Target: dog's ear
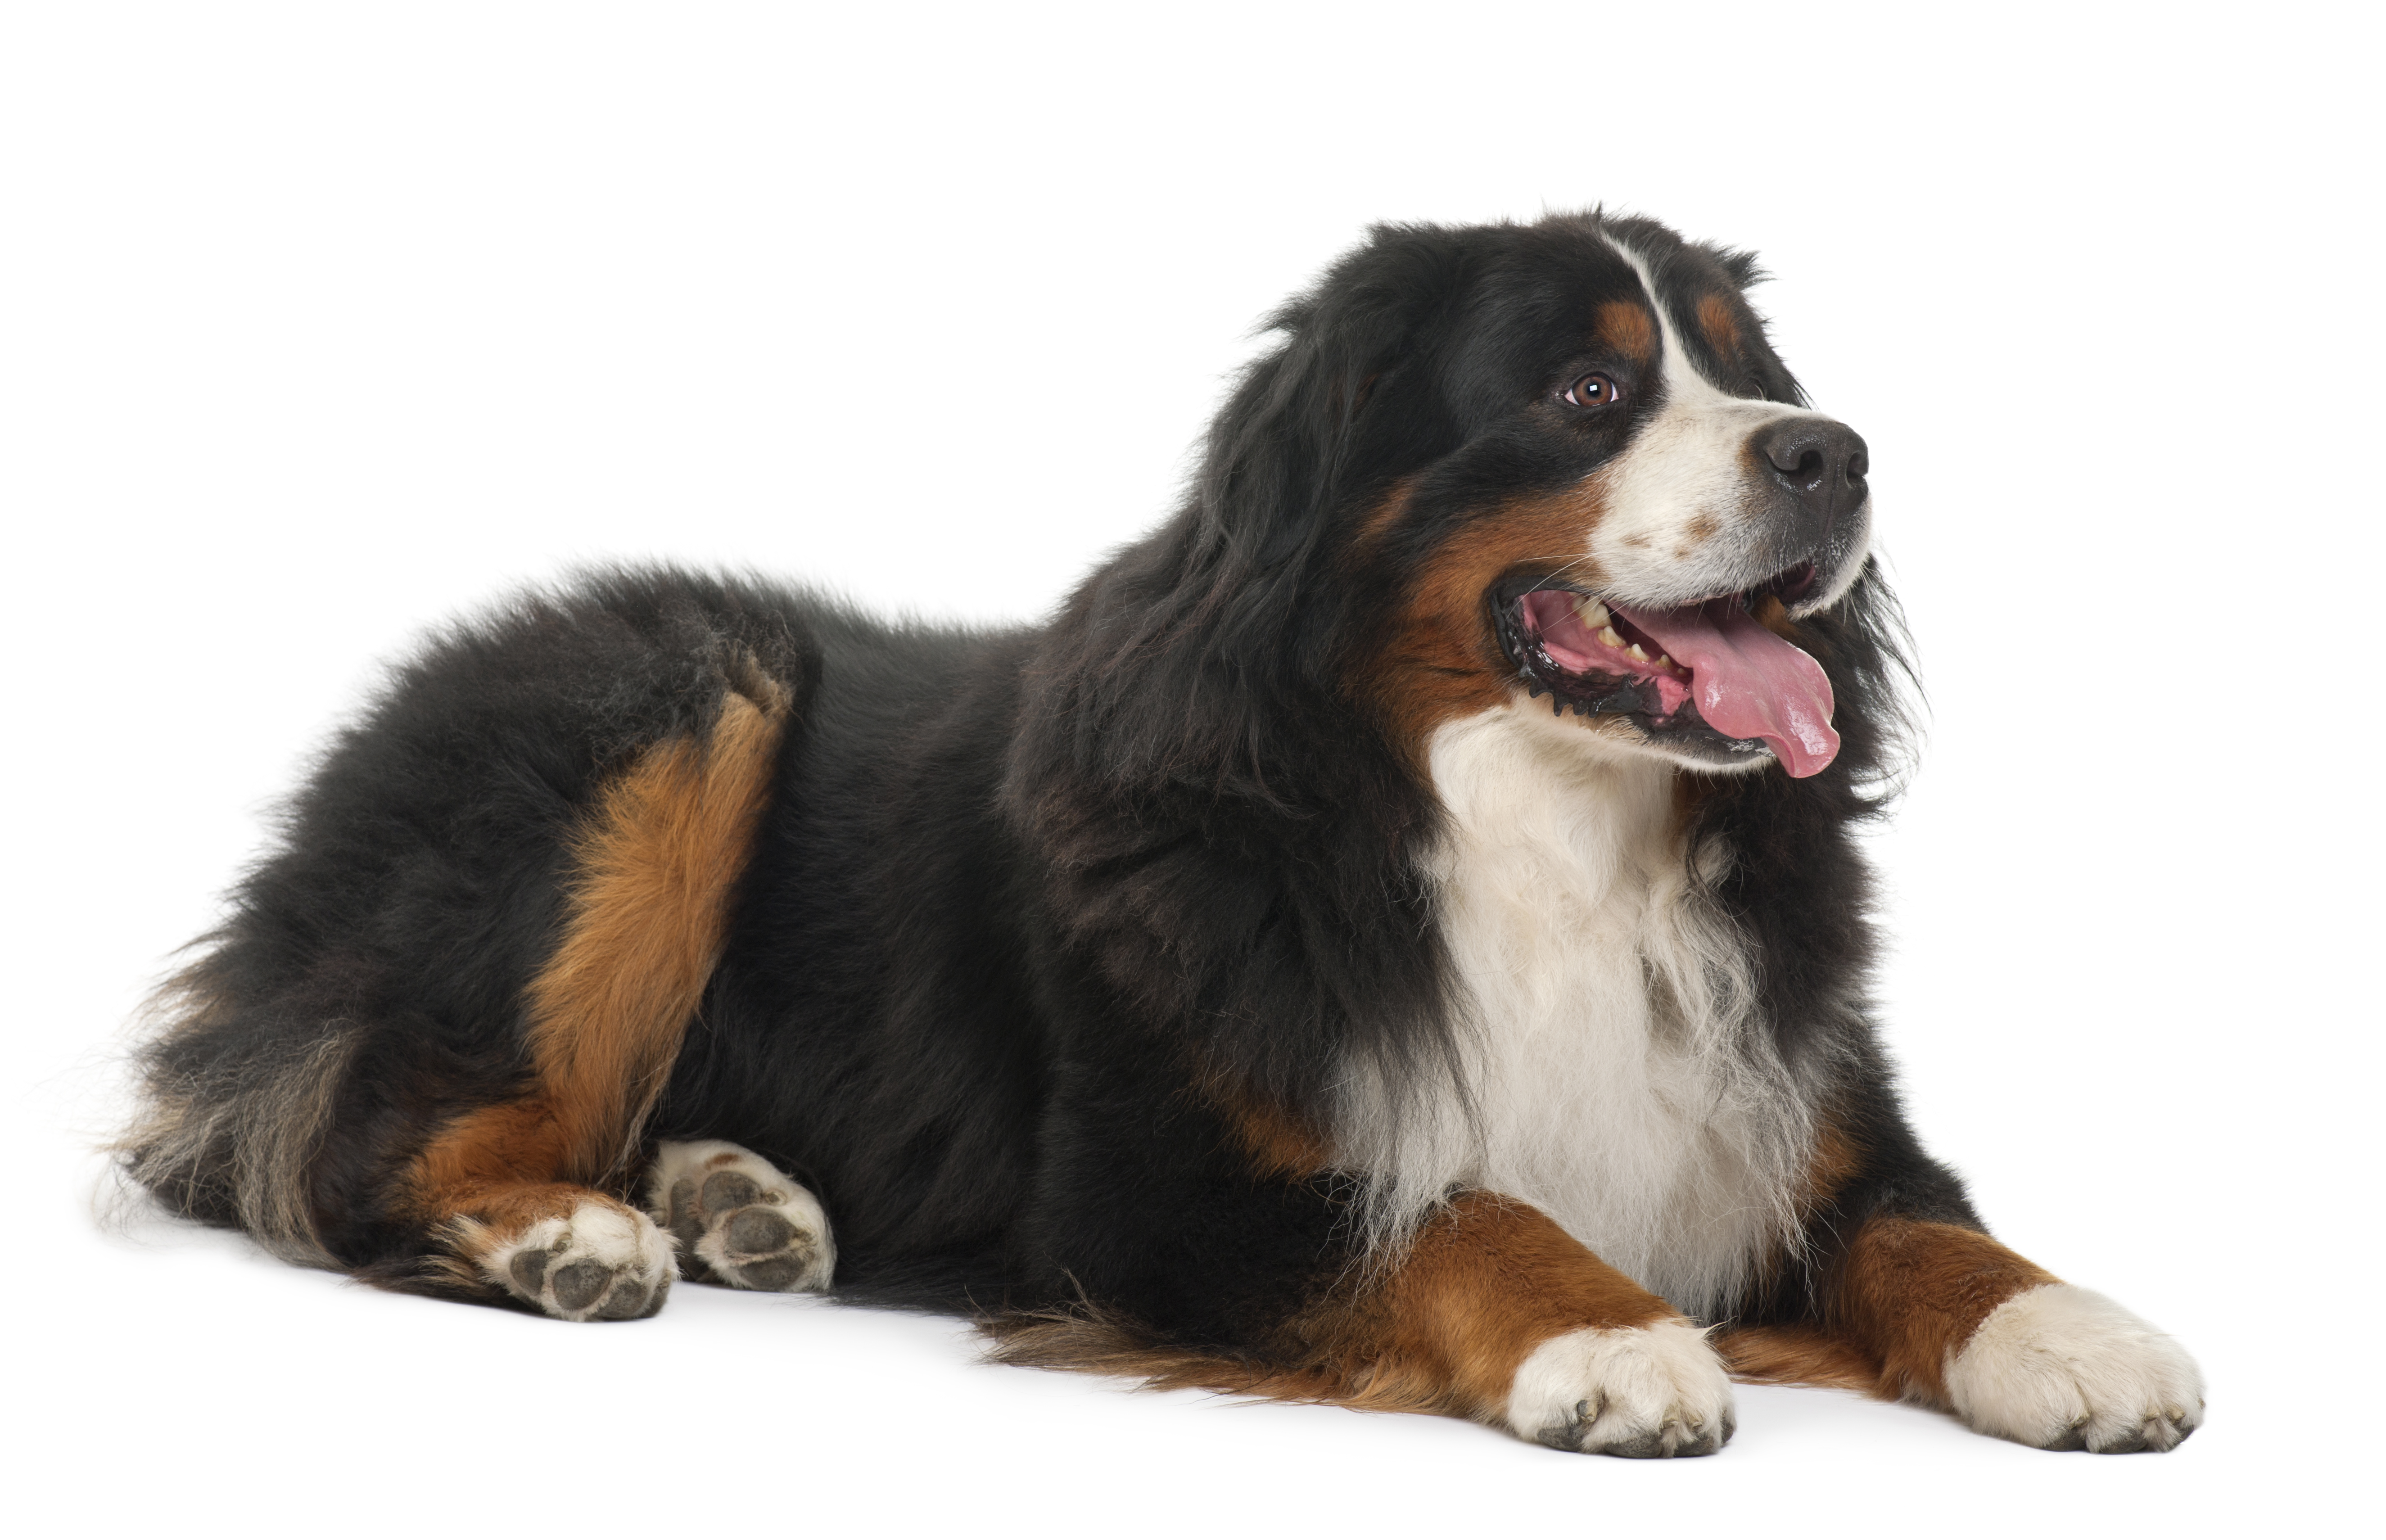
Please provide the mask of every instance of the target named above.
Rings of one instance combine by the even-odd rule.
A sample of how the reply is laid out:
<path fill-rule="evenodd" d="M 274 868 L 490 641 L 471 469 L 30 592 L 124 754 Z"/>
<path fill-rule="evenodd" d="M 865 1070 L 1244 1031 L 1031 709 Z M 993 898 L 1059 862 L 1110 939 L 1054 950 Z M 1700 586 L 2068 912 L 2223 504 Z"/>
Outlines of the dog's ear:
<path fill-rule="evenodd" d="M 1193 788 L 1200 798 L 1283 806 L 1287 791 L 1327 797 L 1357 763 L 1340 701 L 1336 652 L 1350 586 L 1329 576 L 1329 534 L 1336 514 L 1374 486 L 1442 451 L 1431 428 L 1434 369 L 1421 362 L 1458 287 L 1458 232 L 1385 227 L 1266 322 L 1282 341 L 1248 368 L 1212 427 L 1191 494 L 1175 519 L 1099 570 L 1064 609 L 1035 687 L 1035 716 L 1023 752 L 1050 756 L 1046 772 L 1090 775 L 1140 799 L 1166 787 Z"/>
<path fill-rule="evenodd" d="M 1396 393 L 1414 395 L 1418 356 L 1456 287 L 1460 253 L 1451 232 L 1427 226 L 1377 226 L 1369 242 L 1338 260 L 1312 289 L 1280 307 L 1264 324 L 1284 341 L 1250 366 L 1212 429 L 1195 494 L 1204 533 L 1257 568 L 1271 569 L 1313 551 L 1333 511 L 1357 491 L 1406 469 L 1369 451 L 1377 436 L 1361 433 L 1363 421 Z"/>

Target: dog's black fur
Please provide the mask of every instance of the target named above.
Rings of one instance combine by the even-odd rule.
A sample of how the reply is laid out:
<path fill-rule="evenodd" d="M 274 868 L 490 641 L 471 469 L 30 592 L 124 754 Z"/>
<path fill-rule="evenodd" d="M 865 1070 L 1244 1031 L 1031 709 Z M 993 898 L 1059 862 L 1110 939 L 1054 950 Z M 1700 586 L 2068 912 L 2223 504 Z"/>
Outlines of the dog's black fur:
<path fill-rule="evenodd" d="M 1230 1082 L 1298 1121 L 1330 1126 L 1335 1078 L 1355 1058 L 1417 1078 L 1454 1068 L 1451 984 L 1420 860 L 1442 817 L 1415 750 L 1379 707 L 1389 618 L 1449 540 L 1511 499 L 1576 484 L 1623 444 L 1656 393 L 1598 430 L 1551 424 L 1526 408 L 1576 360 L 1593 307 L 1630 280 L 1601 237 L 1628 241 L 1667 283 L 1739 294 L 1754 264 L 1647 222 L 1583 216 L 1480 229 L 1386 228 L 1272 319 L 1283 341 L 1250 369 L 1214 424 L 1195 486 L 1173 519 L 1099 568 L 1049 623 L 1002 631 L 882 623 L 802 590 L 662 569 L 609 570 L 518 599 L 433 640 L 329 750 L 176 998 L 190 1002 L 145 1059 L 151 1095 L 175 1124 L 132 1136 L 132 1170 L 174 1208 L 396 1287 L 475 1293 L 416 1264 L 435 1239 L 392 1197 L 432 1129 L 521 1086 L 523 994 L 566 921 L 572 833 L 601 787 L 652 744 L 707 729 L 739 669 L 760 666 L 793 696 L 773 792 L 717 969 L 645 1135 L 738 1142 L 813 1186 L 838 1235 L 838 1291 L 856 1298 L 985 1315 L 1092 1305 L 1159 1340 L 1247 1356 L 1358 1259 L 1363 1173 L 1263 1174 L 1204 1086 Z M 1735 852 L 1719 897 L 1752 949 L 1766 1031 L 1862 1160 L 1736 1312 L 1740 1321 L 1808 1320 L 1847 1234 L 1880 1212 L 1978 1226 L 1956 1181 L 1909 1133 L 1866 1015 L 1869 885 L 1851 832 L 1880 810 L 1901 768 L 1903 662 L 1897 608 L 1876 570 L 1801 630 L 1835 691 L 1842 751 L 1820 775 L 1697 775 L 1696 826 Z M 1758 332 L 1737 358 L 1720 355 L 1682 324 L 1715 378 L 1747 396 L 1798 403 L 1799 388 Z M 1368 525 L 1400 487 L 1400 518 Z"/>

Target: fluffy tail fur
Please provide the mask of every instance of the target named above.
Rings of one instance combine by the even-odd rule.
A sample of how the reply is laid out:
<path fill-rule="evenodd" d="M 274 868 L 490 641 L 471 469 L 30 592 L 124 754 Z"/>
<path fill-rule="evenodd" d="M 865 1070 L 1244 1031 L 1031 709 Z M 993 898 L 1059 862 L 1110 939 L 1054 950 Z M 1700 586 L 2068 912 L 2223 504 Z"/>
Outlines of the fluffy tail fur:
<path fill-rule="evenodd" d="M 204 958 L 169 983 L 151 1002 L 148 1014 L 164 1024 L 141 1055 L 142 1109 L 119 1146 L 128 1174 L 176 1213 L 208 1223 L 245 1231 L 276 1255 L 295 1263 L 328 1268 L 341 1267 L 323 1243 L 310 1195 L 309 1170 L 330 1127 L 338 1094 L 363 1034 L 360 1025 L 314 1016 L 276 1021 L 236 1008 L 210 960 Z"/>

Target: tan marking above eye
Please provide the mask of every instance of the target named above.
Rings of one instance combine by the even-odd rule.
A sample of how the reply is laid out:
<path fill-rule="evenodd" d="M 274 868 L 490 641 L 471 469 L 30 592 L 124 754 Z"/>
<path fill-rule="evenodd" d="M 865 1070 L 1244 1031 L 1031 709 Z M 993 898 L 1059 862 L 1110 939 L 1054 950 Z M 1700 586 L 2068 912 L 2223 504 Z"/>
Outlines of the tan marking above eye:
<path fill-rule="evenodd" d="M 1720 294 L 1709 294 L 1699 301 L 1697 310 L 1700 326 L 1707 340 L 1717 353 L 1727 358 L 1736 356 L 1740 347 L 1738 319 L 1729 302 Z"/>
<path fill-rule="evenodd" d="M 1598 344 L 1608 351 L 1631 357 L 1642 366 L 1653 361 L 1657 349 L 1657 331 L 1650 311 L 1639 302 L 1614 299 L 1600 307 L 1593 333 Z"/>

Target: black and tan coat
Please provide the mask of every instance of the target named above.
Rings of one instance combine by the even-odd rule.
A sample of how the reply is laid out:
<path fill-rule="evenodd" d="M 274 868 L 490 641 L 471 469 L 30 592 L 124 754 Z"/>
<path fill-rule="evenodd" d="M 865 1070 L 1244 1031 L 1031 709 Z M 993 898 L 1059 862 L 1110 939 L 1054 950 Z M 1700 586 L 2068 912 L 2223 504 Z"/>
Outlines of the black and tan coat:
<path fill-rule="evenodd" d="M 1865 554 L 1870 508 L 1862 441 L 1805 405 L 1743 297 L 1752 264 L 1646 223 L 1577 215 L 1521 227 L 1384 229 L 1274 319 L 1282 334 L 1222 411 L 1185 508 L 1097 570 L 1048 624 L 984 632 L 878 624 L 804 592 L 665 570 L 612 571 L 516 601 L 431 642 L 325 757 L 231 914 L 164 1002 L 130 1169 L 173 1208 L 386 1286 L 602 1320 L 652 1313 L 675 1279 L 837 1294 L 976 1315 L 1010 1358 L 1267 1395 L 1467 1415 L 1563 1447 L 1632 1455 L 1708 1453 L 1732 1433 L 1728 1375 L 1847 1384 L 1953 1409 L 1986 1431 L 2051 1446 L 2168 1447 L 2201 1418 L 2195 1370 L 2166 1338 L 1998 1246 L 1901 1115 L 1865 1007 L 1868 886 L 1851 831 L 1879 809 L 1898 751 L 1896 611 Z M 1725 732 L 1688 705 L 1705 668 L 1658 645 L 1710 629 L 1764 657 L 1752 669 L 1829 721 Z"/>

